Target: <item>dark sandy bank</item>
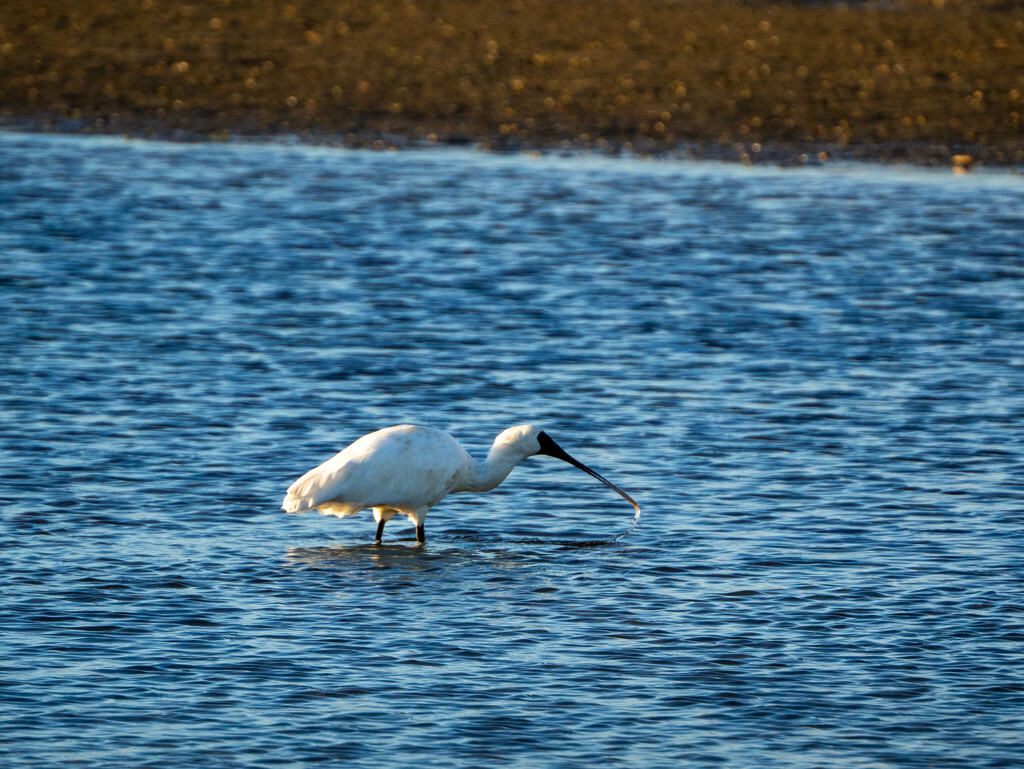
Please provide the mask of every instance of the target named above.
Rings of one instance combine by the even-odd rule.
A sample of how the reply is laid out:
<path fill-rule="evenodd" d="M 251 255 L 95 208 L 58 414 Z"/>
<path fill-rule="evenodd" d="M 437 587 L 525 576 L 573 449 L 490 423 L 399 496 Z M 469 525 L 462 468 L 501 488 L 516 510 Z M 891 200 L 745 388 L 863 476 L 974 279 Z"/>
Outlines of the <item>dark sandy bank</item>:
<path fill-rule="evenodd" d="M 640 0 L 303 0 L 280 2 L 153 0 L 5 0 L 0 6 L 0 125 L 56 130 L 112 132 L 175 138 L 283 135 L 382 147 L 435 142 L 477 143 L 495 149 L 579 147 L 611 151 L 670 152 L 747 161 L 806 162 L 828 157 L 948 164 L 959 154 L 989 165 L 1024 166 L 1021 114 L 1024 103 L 1024 6 L 991 0 L 830 4 Z"/>

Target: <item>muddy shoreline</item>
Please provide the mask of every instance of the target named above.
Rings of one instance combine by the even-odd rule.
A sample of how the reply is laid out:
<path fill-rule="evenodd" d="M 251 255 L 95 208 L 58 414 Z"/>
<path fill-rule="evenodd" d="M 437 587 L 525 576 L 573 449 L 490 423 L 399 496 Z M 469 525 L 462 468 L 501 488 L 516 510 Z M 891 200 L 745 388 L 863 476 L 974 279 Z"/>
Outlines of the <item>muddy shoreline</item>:
<path fill-rule="evenodd" d="M 204 120 L 186 121 L 171 128 L 164 120 L 118 115 L 111 122 L 108 115 L 97 119 L 61 120 L 49 115 L 0 119 L 0 130 L 20 132 L 121 136 L 127 138 L 189 143 L 243 141 L 297 141 L 305 144 L 384 151 L 411 150 L 445 147 L 467 147 L 496 153 L 593 154 L 610 157 L 643 157 L 663 159 L 728 162 L 785 166 L 821 166 L 834 163 L 857 163 L 961 168 L 965 159 L 969 168 L 991 167 L 1024 172 L 1024 162 L 985 161 L 985 147 L 963 146 L 954 152 L 947 146 L 918 143 L 850 145 L 824 144 L 767 144 L 756 147 L 740 142 L 698 141 L 671 145 L 648 141 L 582 141 L 576 138 L 542 141 L 530 139 L 513 140 L 501 135 L 481 136 L 464 133 L 431 133 L 421 126 L 410 126 L 407 133 L 379 132 L 362 128 L 342 133 L 312 129 L 297 131 L 267 127 L 257 129 L 243 124 L 226 128 L 222 122 L 210 130 Z"/>
<path fill-rule="evenodd" d="M 296 137 L 304 141 L 383 149 L 453 144 L 503 151 L 589 151 L 805 165 L 840 160 L 948 166 L 955 162 L 1024 168 L 1024 8 L 985 0 L 839 5 L 587 0 L 444 0 L 384 0 L 369 4 L 322 0 L 250 5 L 224 0 L 199 5 L 179 0 L 108 0 L 83 7 L 69 0 L 38 4 L 9 0 L 0 14 L 0 127 L 23 130 L 118 134 L 187 141 L 229 138 Z"/>

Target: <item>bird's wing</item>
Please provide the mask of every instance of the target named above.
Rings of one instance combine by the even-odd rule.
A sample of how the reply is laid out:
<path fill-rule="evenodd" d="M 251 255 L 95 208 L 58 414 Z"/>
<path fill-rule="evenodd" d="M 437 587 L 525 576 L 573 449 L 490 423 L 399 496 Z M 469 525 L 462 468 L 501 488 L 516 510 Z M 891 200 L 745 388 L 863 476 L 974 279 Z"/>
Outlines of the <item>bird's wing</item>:
<path fill-rule="evenodd" d="M 343 451 L 303 475 L 290 486 L 282 503 L 282 508 L 287 512 L 302 512 L 316 509 L 321 505 L 330 501 L 341 493 L 345 480 L 351 473 L 351 462 L 346 459 Z"/>
<path fill-rule="evenodd" d="M 418 428 L 409 432 L 396 434 L 373 454 L 373 469 L 368 468 L 363 480 L 367 490 L 367 505 L 376 507 L 382 505 L 399 508 L 432 507 L 449 493 L 472 460 L 462 447 L 448 433 L 430 428 Z"/>
<path fill-rule="evenodd" d="M 399 427 L 392 427 L 365 435 L 328 460 L 304 474 L 289 487 L 281 507 L 288 512 L 301 512 L 321 508 L 329 503 L 333 512 L 340 514 L 344 512 L 354 513 L 368 505 L 359 504 L 358 494 L 353 495 L 353 486 L 357 489 L 365 485 L 363 480 L 366 473 L 365 460 L 373 456 Z"/>
<path fill-rule="evenodd" d="M 375 432 L 363 437 L 332 458 L 305 474 L 290 486 L 281 507 L 290 513 L 330 507 L 330 513 L 343 514 L 377 506 L 410 507 L 431 507 L 450 491 L 456 478 L 471 460 L 465 451 L 449 434 L 430 428 L 402 425 Z"/>

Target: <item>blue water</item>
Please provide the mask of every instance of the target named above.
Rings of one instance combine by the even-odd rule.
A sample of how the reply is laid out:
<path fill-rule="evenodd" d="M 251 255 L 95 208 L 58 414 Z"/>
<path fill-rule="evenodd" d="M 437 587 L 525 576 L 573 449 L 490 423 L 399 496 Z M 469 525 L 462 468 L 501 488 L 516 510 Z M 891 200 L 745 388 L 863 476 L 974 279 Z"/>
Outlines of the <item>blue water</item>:
<path fill-rule="evenodd" d="M 966 175 L 870 168 L 779 170 L 627 160 L 503 157 L 461 152 L 372 153 L 280 145 L 188 145 L 0 133 L 0 765 L 16 767 L 284 767 L 314 765 L 441 767 L 1008 767 L 1024 763 L 1024 178 L 1008 174 Z M 500 429 L 529 420 L 637 498 L 645 512 L 633 534 L 602 547 L 578 547 L 626 531 L 634 512 L 625 501 L 566 463 L 532 457 L 492 494 L 453 496 L 430 512 L 423 548 L 403 520 L 389 523 L 384 546 L 373 546 L 373 519 L 285 515 L 277 510 L 288 483 L 364 433 L 400 422 L 447 428 L 480 457 Z"/>

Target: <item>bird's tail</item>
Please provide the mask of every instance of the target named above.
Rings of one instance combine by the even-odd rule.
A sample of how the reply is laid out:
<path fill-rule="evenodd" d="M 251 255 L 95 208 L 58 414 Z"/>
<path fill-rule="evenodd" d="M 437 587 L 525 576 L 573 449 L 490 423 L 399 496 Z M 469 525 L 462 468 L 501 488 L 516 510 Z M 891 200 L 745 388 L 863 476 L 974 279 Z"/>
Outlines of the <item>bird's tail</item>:
<path fill-rule="evenodd" d="M 367 506 L 345 500 L 346 485 L 344 480 L 349 468 L 347 464 L 337 468 L 327 463 L 311 470 L 294 482 L 288 489 L 282 503 L 282 509 L 290 513 L 298 513 L 314 510 L 318 510 L 325 514 L 346 515 L 357 512 Z"/>
<path fill-rule="evenodd" d="M 289 513 L 299 513 L 308 511 L 315 508 L 315 501 L 311 495 L 312 478 L 307 474 L 295 481 L 288 489 L 282 502 L 281 509 Z"/>
<path fill-rule="evenodd" d="M 308 511 L 312 508 L 308 505 L 308 501 L 288 493 L 282 501 L 281 509 L 289 513 L 299 513 Z"/>

